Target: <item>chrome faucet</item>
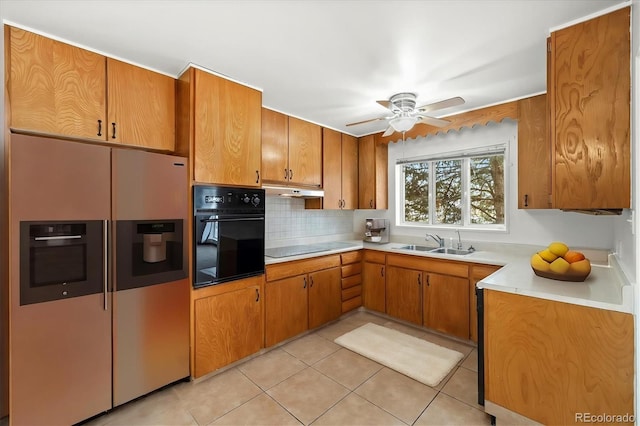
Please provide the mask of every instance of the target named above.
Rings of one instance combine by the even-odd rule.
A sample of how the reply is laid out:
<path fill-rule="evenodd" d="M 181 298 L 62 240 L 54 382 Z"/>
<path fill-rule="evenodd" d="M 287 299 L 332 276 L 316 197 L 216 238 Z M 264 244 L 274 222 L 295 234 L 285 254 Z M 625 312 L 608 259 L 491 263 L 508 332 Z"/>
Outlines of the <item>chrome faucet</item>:
<path fill-rule="evenodd" d="M 456 231 L 458 235 L 458 241 L 457 248 L 458 250 L 462 250 L 462 244 L 460 235 L 460 231 L 458 230 L 456 230 Z"/>
<path fill-rule="evenodd" d="M 440 236 L 427 233 L 426 236 L 425 240 L 428 240 L 429 237 L 433 238 L 439 245 L 440 249 L 444 247 L 445 240 L 442 238 Z"/>

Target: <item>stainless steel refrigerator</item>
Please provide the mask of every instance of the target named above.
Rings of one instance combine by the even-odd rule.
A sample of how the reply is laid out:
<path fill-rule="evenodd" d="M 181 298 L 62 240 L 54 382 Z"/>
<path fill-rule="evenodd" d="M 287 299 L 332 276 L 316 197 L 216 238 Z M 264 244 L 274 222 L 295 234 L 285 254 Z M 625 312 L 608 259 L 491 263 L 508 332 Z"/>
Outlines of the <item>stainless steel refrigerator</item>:
<path fill-rule="evenodd" d="M 74 424 L 189 375 L 189 294 L 187 250 L 188 184 L 185 158 L 134 150 L 22 135 L 11 135 L 9 144 L 10 298 L 10 414 L 12 424 Z"/>

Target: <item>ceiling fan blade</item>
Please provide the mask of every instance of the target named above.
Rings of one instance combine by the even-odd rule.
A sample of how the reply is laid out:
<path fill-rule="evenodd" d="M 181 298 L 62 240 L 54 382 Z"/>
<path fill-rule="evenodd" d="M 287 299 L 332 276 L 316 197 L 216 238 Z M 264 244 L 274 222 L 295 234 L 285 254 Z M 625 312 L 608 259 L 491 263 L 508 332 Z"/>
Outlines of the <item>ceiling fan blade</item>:
<path fill-rule="evenodd" d="M 388 100 L 378 100 L 377 103 L 386 108 L 391 110 L 393 106 L 393 104 Z"/>
<path fill-rule="evenodd" d="M 387 120 L 393 118 L 393 116 L 389 117 L 382 117 L 371 119 L 365 120 L 363 121 L 346 124 L 346 126 L 350 126 L 362 124 L 371 122 L 383 120 Z"/>
<path fill-rule="evenodd" d="M 438 127 L 443 127 L 449 124 L 451 122 L 450 121 L 433 117 L 425 116 L 418 116 L 420 117 L 418 122 Z"/>
<path fill-rule="evenodd" d="M 465 103 L 464 99 L 460 97 L 455 97 L 430 104 L 424 105 L 415 109 L 419 112 L 428 112 L 451 107 L 461 105 Z"/>
<path fill-rule="evenodd" d="M 382 137 L 384 137 L 389 136 L 395 132 L 395 130 L 392 126 L 388 126 L 388 127 L 384 133 L 383 132 Z"/>

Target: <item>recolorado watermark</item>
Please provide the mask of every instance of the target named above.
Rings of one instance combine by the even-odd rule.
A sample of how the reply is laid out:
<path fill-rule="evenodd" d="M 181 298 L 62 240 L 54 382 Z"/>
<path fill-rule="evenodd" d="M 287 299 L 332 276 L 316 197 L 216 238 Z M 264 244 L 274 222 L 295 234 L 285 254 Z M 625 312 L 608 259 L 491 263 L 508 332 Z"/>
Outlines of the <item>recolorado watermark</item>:
<path fill-rule="evenodd" d="M 614 423 L 632 423 L 636 420 L 634 414 L 628 414 L 630 413 L 622 414 L 598 414 L 588 413 L 575 413 L 575 423 L 605 423 L 609 424 Z"/>

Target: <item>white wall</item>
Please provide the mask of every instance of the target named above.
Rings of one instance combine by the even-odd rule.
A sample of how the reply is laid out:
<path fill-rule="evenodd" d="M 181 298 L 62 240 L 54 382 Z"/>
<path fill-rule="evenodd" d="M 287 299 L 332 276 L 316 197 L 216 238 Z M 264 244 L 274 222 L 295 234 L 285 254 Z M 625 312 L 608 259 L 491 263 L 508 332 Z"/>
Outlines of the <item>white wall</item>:
<path fill-rule="evenodd" d="M 508 218 L 508 231 L 461 231 L 462 241 L 485 242 L 498 242 L 524 244 L 545 245 L 553 241 L 562 241 L 572 247 L 583 247 L 610 249 L 614 248 L 613 228 L 619 218 L 611 216 L 594 216 L 577 213 L 569 213 L 556 210 L 517 210 L 517 122 L 505 119 L 503 122 L 469 128 L 429 137 L 389 144 L 389 210 L 385 211 L 359 210 L 354 215 L 354 230 L 359 232 L 364 229 L 364 219 L 368 217 L 385 217 L 391 220 L 391 239 L 423 237 L 426 232 L 435 232 L 445 238 L 455 237 L 454 230 L 438 228 L 399 227 L 395 225 L 396 207 L 396 188 L 395 167 L 396 159 L 453 151 L 492 145 L 500 143 L 507 143 L 507 166 L 505 170 L 507 177 L 505 183 L 507 191 L 506 201 Z"/>

